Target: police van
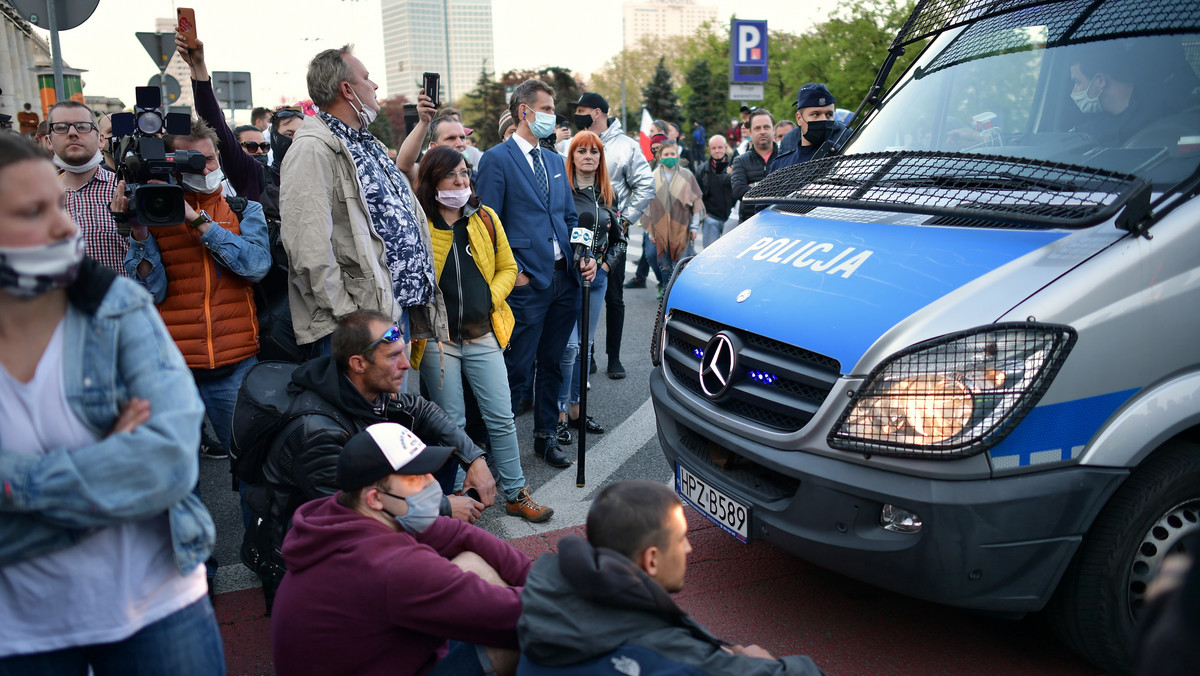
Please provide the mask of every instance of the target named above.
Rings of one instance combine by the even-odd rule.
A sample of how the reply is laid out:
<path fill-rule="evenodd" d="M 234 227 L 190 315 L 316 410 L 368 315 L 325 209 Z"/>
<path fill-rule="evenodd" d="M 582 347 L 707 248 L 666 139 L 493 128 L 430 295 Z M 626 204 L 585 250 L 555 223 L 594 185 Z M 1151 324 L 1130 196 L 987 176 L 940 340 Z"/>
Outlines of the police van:
<path fill-rule="evenodd" d="M 931 0 L 920 2 L 896 39 L 872 94 L 856 114 L 857 130 L 840 151 L 770 174 L 745 197 L 768 207 L 677 268 L 662 304 L 654 342 L 651 388 L 661 444 L 683 499 L 741 541 L 763 540 L 839 573 L 921 599 L 1011 616 L 1043 610 L 1069 646 L 1106 669 L 1128 668 L 1135 623 L 1149 583 L 1167 555 L 1200 528 L 1200 200 L 1193 199 L 1200 187 L 1200 14 L 1195 3 L 1166 0 Z M 886 89 L 891 64 L 904 49 L 922 51 Z"/>

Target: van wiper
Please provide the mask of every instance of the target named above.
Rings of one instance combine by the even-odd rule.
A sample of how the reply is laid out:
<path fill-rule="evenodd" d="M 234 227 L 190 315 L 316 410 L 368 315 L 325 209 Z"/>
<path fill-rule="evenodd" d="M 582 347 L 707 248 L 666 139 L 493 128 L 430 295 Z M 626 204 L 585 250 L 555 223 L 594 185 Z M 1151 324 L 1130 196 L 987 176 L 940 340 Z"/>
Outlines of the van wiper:
<path fill-rule="evenodd" d="M 1000 189 L 1023 190 L 1085 191 L 1091 190 L 1086 181 L 1056 180 L 1051 178 L 1008 174 L 974 174 L 954 175 L 943 174 L 917 177 L 886 178 L 877 182 L 876 187 L 897 188 L 916 188 L 924 187 L 933 188 L 971 190 L 993 190 Z"/>

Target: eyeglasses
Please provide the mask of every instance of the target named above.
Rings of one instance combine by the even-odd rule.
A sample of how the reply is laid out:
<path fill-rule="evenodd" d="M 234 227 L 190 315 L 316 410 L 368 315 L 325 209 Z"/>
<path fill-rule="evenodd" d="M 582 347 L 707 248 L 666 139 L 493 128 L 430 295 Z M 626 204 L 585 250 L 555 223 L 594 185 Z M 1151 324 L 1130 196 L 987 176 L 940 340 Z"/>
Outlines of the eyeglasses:
<path fill-rule="evenodd" d="M 402 333 L 398 325 L 393 325 L 378 338 L 370 343 L 360 354 L 365 355 L 381 344 L 391 344 L 396 342 L 401 339 Z"/>
<path fill-rule="evenodd" d="M 469 180 L 471 176 L 470 170 L 466 169 L 457 172 L 451 171 L 444 175 L 443 179 L 453 180 L 457 178 L 460 178 Z"/>
<path fill-rule="evenodd" d="M 94 123 L 90 122 L 78 122 L 74 123 L 64 122 L 57 122 L 50 124 L 50 129 L 53 133 L 60 134 L 67 134 L 73 126 L 79 134 L 86 134 L 98 130 L 98 126 Z"/>
<path fill-rule="evenodd" d="M 271 146 L 269 142 L 263 142 L 259 143 L 251 142 L 242 142 L 241 144 L 247 151 L 254 152 L 257 148 L 263 152 L 269 151 Z"/>
<path fill-rule="evenodd" d="M 293 117 L 303 117 L 303 111 L 288 109 L 283 109 L 276 112 L 274 116 L 275 121 L 277 121 Z"/>

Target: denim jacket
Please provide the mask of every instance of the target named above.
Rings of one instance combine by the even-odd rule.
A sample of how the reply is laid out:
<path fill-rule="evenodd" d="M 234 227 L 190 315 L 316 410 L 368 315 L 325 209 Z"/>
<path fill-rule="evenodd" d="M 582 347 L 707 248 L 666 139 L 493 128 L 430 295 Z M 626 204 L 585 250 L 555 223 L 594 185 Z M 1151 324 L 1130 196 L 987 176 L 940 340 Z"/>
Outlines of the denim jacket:
<path fill-rule="evenodd" d="M 167 510 L 177 567 L 185 575 L 208 558 L 215 544 L 215 529 L 210 514 L 192 490 L 199 478 L 198 446 L 204 408 L 191 375 L 148 294 L 137 284 L 87 258 L 76 281 L 70 288 L 64 336 L 64 384 L 66 399 L 77 416 L 99 439 L 93 444 L 77 449 L 56 448 L 40 456 L 6 450 L 0 429 L 0 566 L 71 546 L 95 528 L 150 518 Z M 108 436 L 123 406 L 135 396 L 151 404 L 151 417 L 134 431 Z"/>

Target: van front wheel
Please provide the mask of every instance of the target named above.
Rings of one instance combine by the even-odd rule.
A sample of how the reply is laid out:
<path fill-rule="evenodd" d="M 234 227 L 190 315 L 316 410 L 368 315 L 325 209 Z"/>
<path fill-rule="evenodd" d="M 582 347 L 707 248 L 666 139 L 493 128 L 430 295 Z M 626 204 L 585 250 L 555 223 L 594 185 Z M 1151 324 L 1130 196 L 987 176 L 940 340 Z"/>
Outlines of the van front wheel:
<path fill-rule="evenodd" d="M 1144 592 L 1168 554 L 1179 551 L 1185 536 L 1200 529 L 1200 444 L 1175 440 L 1163 447 L 1133 472 L 1101 512 L 1084 539 L 1047 609 L 1051 621 L 1061 639 L 1078 654 L 1107 670 L 1123 672 L 1131 669 L 1137 617 L 1146 600 Z"/>

